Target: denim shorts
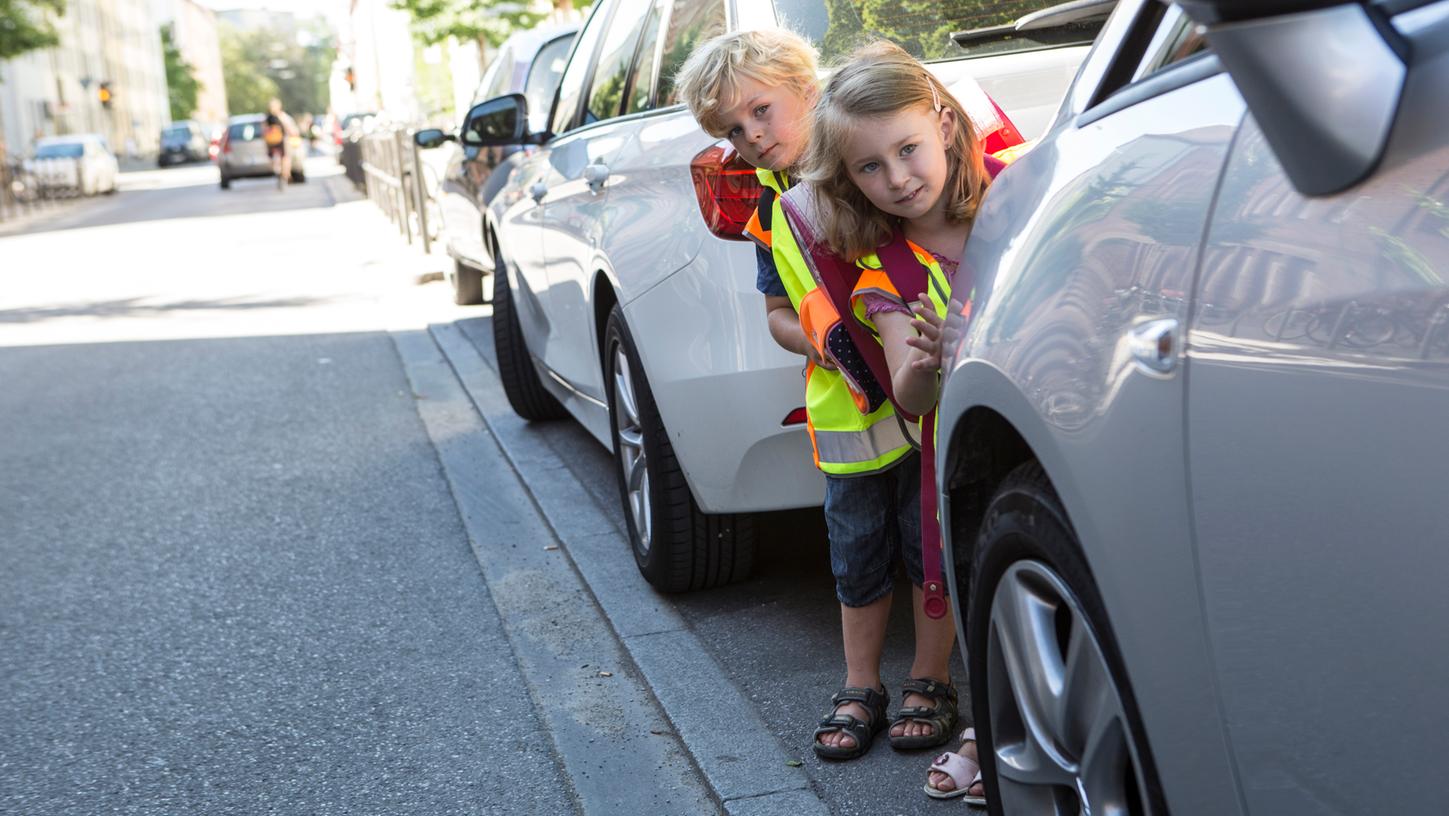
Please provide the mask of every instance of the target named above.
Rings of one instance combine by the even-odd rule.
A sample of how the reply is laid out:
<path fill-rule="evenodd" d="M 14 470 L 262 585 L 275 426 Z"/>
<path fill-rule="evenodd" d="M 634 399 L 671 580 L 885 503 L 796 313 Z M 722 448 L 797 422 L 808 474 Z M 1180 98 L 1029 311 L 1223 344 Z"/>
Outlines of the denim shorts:
<path fill-rule="evenodd" d="M 906 573 L 913 585 L 920 586 L 924 581 L 921 551 L 920 498 L 920 455 L 912 452 L 885 471 L 871 475 L 845 478 L 827 475 L 824 508 L 829 540 L 832 572 L 836 580 L 836 596 L 844 606 L 861 608 L 892 592 L 897 557 L 904 562 Z"/>

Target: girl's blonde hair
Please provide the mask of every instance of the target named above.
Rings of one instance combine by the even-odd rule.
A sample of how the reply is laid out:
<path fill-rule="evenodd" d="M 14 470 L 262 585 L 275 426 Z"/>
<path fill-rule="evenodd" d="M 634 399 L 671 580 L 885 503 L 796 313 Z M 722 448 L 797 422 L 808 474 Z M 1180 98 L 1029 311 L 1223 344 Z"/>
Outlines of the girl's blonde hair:
<path fill-rule="evenodd" d="M 803 161 L 803 178 L 811 183 L 818 207 L 823 240 L 836 253 L 852 261 L 869 254 L 888 241 L 900 219 L 883 212 L 870 202 L 848 175 L 843 148 L 867 119 L 886 117 L 920 106 L 928 110 L 951 109 L 957 123 L 946 149 L 949 172 L 943 195 L 947 196 L 946 215 L 949 222 L 971 224 L 990 180 L 984 166 L 982 150 L 974 126 L 961 105 L 921 62 L 893 43 L 882 41 L 859 48 L 830 77 L 817 102 L 809 145 Z"/>
<path fill-rule="evenodd" d="M 798 35 L 785 29 L 764 29 L 723 34 L 706 41 L 692 52 L 675 76 L 676 91 L 704 130 L 715 137 L 725 137 L 725 128 L 718 111 L 736 103 L 741 78 L 749 78 L 767 86 L 786 85 L 802 99 L 813 99 L 818 87 L 817 55 L 814 47 Z"/>

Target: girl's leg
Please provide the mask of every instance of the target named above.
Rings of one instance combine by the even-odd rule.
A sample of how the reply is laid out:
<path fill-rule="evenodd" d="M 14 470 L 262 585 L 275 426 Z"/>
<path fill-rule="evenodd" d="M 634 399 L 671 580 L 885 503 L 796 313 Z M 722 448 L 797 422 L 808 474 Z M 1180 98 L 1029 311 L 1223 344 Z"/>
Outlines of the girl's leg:
<path fill-rule="evenodd" d="M 915 656 L 910 673 L 911 678 L 933 679 L 944 683 L 949 682 L 949 661 L 955 642 L 954 618 L 949 614 L 939 619 L 933 619 L 925 614 L 922 603 L 923 592 L 920 586 L 914 586 L 912 592 L 915 639 Z M 894 724 L 890 733 L 894 736 L 925 736 L 934 732 L 932 724 L 909 720 Z M 904 699 L 904 706 L 932 706 L 934 701 L 921 695 L 909 694 Z"/>
<path fill-rule="evenodd" d="M 892 596 L 888 594 L 883 597 L 862 607 L 841 606 L 844 649 L 847 667 L 846 686 L 876 689 L 881 685 L 879 668 L 891 606 Z M 819 740 L 822 744 L 844 748 L 855 747 L 855 738 L 838 730 L 821 735 Z M 845 703 L 837 709 L 837 713 L 852 715 L 865 722 L 871 714 L 859 703 Z"/>

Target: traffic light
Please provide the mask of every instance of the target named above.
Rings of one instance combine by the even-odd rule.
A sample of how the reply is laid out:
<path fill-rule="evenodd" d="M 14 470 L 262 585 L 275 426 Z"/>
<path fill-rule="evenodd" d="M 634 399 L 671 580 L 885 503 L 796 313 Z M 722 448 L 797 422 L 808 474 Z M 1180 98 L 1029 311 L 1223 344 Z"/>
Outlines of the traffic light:
<path fill-rule="evenodd" d="M 102 106 L 109 109 L 112 103 L 112 91 L 111 93 L 109 82 L 101 82 L 98 88 L 98 97 Z"/>

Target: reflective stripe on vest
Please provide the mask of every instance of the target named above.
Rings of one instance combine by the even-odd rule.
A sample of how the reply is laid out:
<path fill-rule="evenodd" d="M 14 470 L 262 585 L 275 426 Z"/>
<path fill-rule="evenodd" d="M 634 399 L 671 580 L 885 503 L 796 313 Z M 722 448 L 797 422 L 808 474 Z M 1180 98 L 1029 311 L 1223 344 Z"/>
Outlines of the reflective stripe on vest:
<path fill-rule="evenodd" d="M 895 464 L 913 450 L 889 401 L 867 416 L 861 414 L 843 377 L 837 372 L 809 364 L 807 368 L 806 401 L 808 424 L 817 467 L 827 474 L 837 476 L 857 476 L 880 472 Z M 756 170 L 762 185 L 775 192 L 768 215 L 768 234 L 778 274 L 797 313 L 804 296 L 816 286 L 782 211 L 778 196 L 790 182 L 780 174 L 764 170 Z"/>

